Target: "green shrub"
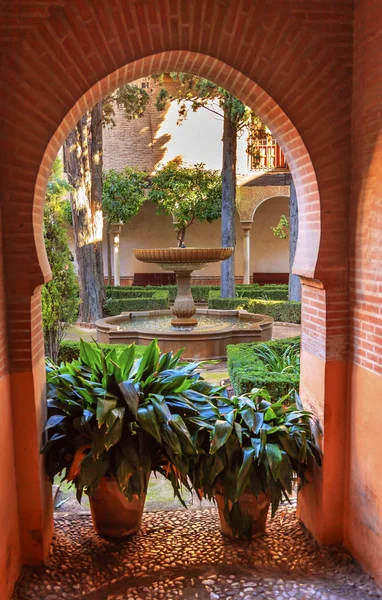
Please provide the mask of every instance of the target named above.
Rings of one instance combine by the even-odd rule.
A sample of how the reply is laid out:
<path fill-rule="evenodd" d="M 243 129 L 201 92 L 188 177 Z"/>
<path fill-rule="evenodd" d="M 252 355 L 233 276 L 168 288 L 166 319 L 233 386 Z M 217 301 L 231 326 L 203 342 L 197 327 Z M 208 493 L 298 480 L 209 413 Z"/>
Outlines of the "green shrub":
<path fill-rule="evenodd" d="M 169 298 L 170 302 L 174 302 L 176 297 L 177 285 L 164 285 L 162 286 L 106 286 L 106 298 L 135 297 L 148 297 L 148 295 L 159 290 L 169 292 Z M 238 298 L 244 297 L 247 298 L 261 298 L 287 300 L 288 294 L 288 286 L 283 284 L 269 284 L 262 286 L 258 284 L 241 284 L 236 286 L 237 294 Z M 191 288 L 194 301 L 198 303 L 207 303 L 212 293 L 215 299 L 220 297 L 220 287 L 215 285 L 193 285 Z"/>
<path fill-rule="evenodd" d="M 106 290 L 106 299 L 113 298 L 111 299 L 128 298 L 152 298 L 156 291 L 154 290 L 136 289 L 135 287 L 128 286 L 124 287 L 114 287 Z"/>
<path fill-rule="evenodd" d="M 65 340 L 61 342 L 57 361 L 58 363 L 65 362 L 70 362 L 79 358 L 80 352 L 80 341 L 73 341 Z M 122 352 L 128 346 L 125 344 L 98 344 L 105 352 L 113 349 L 117 350 L 118 354 Z M 138 358 L 142 356 L 146 348 L 146 346 L 135 345 L 135 358 Z"/>
<path fill-rule="evenodd" d="M 299 341 L 300 337 L 295 337 L 265 342 L 258 342 L 247 344 L 242 344 L 230 345 L 227 347 L 228 369 L 229 375 L 236 395 L 250 392 L 252 388 L 259 388 L 264 387 L 272 396 L 275 392 L 280 397 L 284 396 L 292 389 L 298 389 L 299 383 L 299 375 L 295 372 L 273 372 L 269 370 L 267 365 L 264 361 L 264 354 L 263 350 L 265 346 L 275 351 L 280 356 L 286 352 L 287 348 Z"/>
<path fill-rule="evenodd" d="M 108 316 L 113 316 L 121 314 L 123 312 L 159 310 L 166 310 L 169 306 L 169 295 L 167 290 L 159 290 L 153 293 L 152 297 L 133 297 L 109 298 L 104 305 L 104 314 Z"/>
<path fill-rule="evenodd" d="M 233 310 L 244 309 L 247 303 L 247 299 L 237 298 L 222 298 L 218 297 L 212 298 L 210 297 L 208 304 L 208 309 L 225 310 Z"/>
<path fill-rule="evenodd" d="M 264 290 L 256 288 L 252 289 L 237 289 L 237 297 L 240 298 L 265 299 L 268 300 L 280 300 L 284 301 L 288 300 L 288 290 L 286 289 L 268 288 Z"/>
<path fill-rule="evenodd" d="M 265 314 L 274 318 L 275 321 L 277 321 L 300 324 L 301 322 L 301 303 L 293 301 L 285 301 L 263 300 L 250 299 L 246 304 L 245 308 L 248 312 L 255 313 Z"/>
<path fill-rule="evenodd" d="M 221 298 L 212 290 L 209 296 L 208 308 L 220 310 L 231 310 L 244 309 L 252 313 L 264 314 L 273 317 L 275 321 L 294 323 L 301 323 L 301 302 L 292 302 L 280 300 L 267 300 L 259 298 Z"/>
<path fill-rule="evenodd" d="M 265 288 L 258 286 L 243 286 L 236 286 L 236 298 L 241 300 L 250 299 L 278 300 L 287 301 L 288 299 L 288 289 L 281 286 L 270 286 Z M 210 299 L 220 298 L 220 290 L 211 288 L 208 297 Z"/>

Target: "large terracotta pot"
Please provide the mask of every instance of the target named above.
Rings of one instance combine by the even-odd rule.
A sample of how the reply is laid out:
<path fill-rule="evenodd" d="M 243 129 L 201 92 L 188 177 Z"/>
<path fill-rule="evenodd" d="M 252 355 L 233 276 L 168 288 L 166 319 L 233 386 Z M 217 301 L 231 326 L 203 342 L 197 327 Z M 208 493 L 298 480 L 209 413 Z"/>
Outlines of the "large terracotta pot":
<path fill-rule="evenodd" d="M 141 521 L 146 496 L 145 492 L 139 496 L 134 496 L 130 502 L 120 490 L 116 481 L 114 478 L 103 478 L 94 494 L 89 499 L 93 524 L 96 531 L 101 537 L 112 537 L 119 538 L 134 534 L 140 529 Z"/>
<path fill-rule="evenodd" d="M 252 524 L 251 533 L 252 538 L 265 534 L 267 516 L 270 504 L 270 499 L 266 494 L 260 493 L 258 497 L 250 492 L 244 492 L 240 497 L 238 501 L 241 513 L 248 516 L 251 520 Z M 226 520 L 224 516 L 224 509 L 225 501 L 223 489 L 220 487 L 215 496 L 218 508 L 222 533 L 232 538 L 237 537 L 239 535 L 234 536 L 230 525 Z M 232 503 L 229 499 L 228 503 L 230 511 L 232 507 Z"/>

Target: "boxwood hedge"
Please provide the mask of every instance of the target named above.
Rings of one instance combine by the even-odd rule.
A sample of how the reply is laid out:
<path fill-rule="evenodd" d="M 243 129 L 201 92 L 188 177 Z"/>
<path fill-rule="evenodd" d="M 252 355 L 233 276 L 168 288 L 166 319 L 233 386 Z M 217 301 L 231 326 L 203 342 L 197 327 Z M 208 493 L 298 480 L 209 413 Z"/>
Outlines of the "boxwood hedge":
<path fill-rule="evenodd" d="M 292 301 L 270 300 L 251 298 L 220 298 L 211 293 L 209 299 L 208 308 L 222 310 L 236 310 L 240 308 L 247 310 L 247 312 L 264 314 L 273 317 L 275 321 L 279 321 L 293 323 L 301 323 L 301 303 Z"/>
<path fill-rule="evenodd" d="M 287 300 L 288 294 L 288 286 L 285 284 L 268 284 L 260 286 L 259 284 L 239 284 L 236 287 L 238 297 L 263 298 Z M 159 290 L 165 290 L 169 292 L 169 298 L 170 302 L 174 302 L 177 289 L 176 285 L 167 285 L 162 286 L 106 286 L 106 298 L 134 297 L 145 297 Z M 214 292 L 216 298 L 220 296 L 220 287 L 212 285 L 192 285 L 192 292 L 194 301 L 198 303 L 208 303 L 210 292 Z"/>
<path fill-rule="evenodd" d="M 151 296 L 131 297 L 108 298 L 104 305 L 104 314 L 107 316 L 113 316 L 121 314 L 122 312 L 139 311 L 164 310 L 169 307 L 169 294 L 167 290 L 156 290 Z"/>
<path fill-rule="evenodd" d="M 298 390 L 299 384 L 299 376 L 291 373 L 276 373 L 268 371 L 266 365 L 256 351 L 261 341 L 256 343 L 229 345 L 227 348 L 228 370 L 233 387 L 236 394 L 242 394 L 250 391 L 255 387 L 265 387 L 272 397 L 282 397 L 292 389 Z M 300 339 L 299 337 L 262 342 L 274 350 L 281 355 L 288 346 Z"/>

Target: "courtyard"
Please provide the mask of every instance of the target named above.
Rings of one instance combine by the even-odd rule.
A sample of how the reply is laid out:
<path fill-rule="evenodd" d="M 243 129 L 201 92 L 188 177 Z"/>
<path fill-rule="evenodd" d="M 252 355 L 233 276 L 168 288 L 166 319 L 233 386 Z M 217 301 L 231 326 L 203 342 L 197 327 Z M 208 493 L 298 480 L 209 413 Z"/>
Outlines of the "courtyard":
<path fill-rule="evenodd" d="M 33 2 L 1 2 L 0 45 L 2 87 L 0 189 L 0 600 L 115 600 L 156 599 L 363 600 L 382 597 L 382 439 L 380 433 L 382 387 L 381 234 L 382 121 L 381 90 L 382 7 L 379 0 L 317 0 L 313 2 L 253 0 L 44 0 Z"/>

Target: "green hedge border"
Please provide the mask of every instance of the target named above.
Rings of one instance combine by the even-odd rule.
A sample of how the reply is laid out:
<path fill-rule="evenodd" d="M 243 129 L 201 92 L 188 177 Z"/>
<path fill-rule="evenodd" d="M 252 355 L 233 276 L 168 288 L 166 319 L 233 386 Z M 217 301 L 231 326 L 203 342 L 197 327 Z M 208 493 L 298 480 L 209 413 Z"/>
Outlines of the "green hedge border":
<path fill-rule="evenodd" d="M 269 300 L 249 298 L 225 298 L 215 297 L 212 293 L 209 298 L 208 308 L 219 310 L 234 310 L 243 309 L 249 312 L 263 314 L 273 317 L 275 321 L 287 322 L 297 324 L 301 323 L 301 303 L 293 301 L 273 300 Z"/>
<path fill-rule="evenodd" d="M 299 376 L 288 373 L 274 373 L 268 372 L 264 363 L 256 353 L 256 348 L 259 344 L 264 343 L 268 346 L 281 353 L 290 345 L 300 339 L 300 336 L 264 342 L 257 342 L 246 344 L 227 345 L 227 349 L 228 371 L 234 391 L 238 395 L 249 392 L 255 387 L 265 387 L 272 397 L 277 398 L 284 396 L 292 389 L 298 390 L 299 386 Z"/>
<path fill-rule="evenodd" d="M 115 298 L 111 297 L 107 299 L 104 305 L 104 312 L 105 316 L 115 316 L 120 314 L 123 312 L 144 311 L 157 310 L 165 310 L 169 308 L 169 292 L 166 290 L 157 290 L 150 296 L 142 297 L 125 297 Z"/>
<path fill-rule="evenodd" d="M 106 294 L 107 298 L 114 298 L 149 297 L 147 295 L 159 290 L 165 290 L 169 292 L 169 301 L 174 303 L 176 296 L 177 285 L 168 285 L 166 286 L 106 286 Z M 251 297 L 253 298 L 266 296 L 273 299 L 287 299 L 288 285 L 284 284 L 268 284 L 260 286 L 259 284 L 237 284 L 236 289 L 239 297 Z M 212 285 L 193 285 L 191 288 L 195 303 L 208 303 L 211 291 L 218 297 L 220 293 L 220 287 Z"/>
<path fill-rule="evenodd" d="M 58 358 L 58 363 L 63 362 L 69 362 L 79 358 L 80 348 L 80 341 L 75 341 L 65 340 L 61 342 L 60 347 Z M 122 352 L 128 346 L 125 344 L 99 344 L 100 347 L 106 351 L 111 351 L 112 349 L 116 349 L 118 353 Z M 135 345 L 135 357 L 138 358 L 142 356 L 147 346 Z"/>

